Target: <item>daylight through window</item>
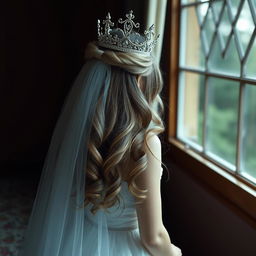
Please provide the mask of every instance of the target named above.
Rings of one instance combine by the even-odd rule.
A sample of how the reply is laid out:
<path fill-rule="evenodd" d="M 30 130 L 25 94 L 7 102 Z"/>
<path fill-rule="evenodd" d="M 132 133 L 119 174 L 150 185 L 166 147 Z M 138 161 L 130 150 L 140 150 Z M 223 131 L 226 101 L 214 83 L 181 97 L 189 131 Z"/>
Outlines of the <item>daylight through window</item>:
<path fill-rule="evenodd" d="M 181 4 L 180 25 L 180 36 L 178 106 L 178 130 L 177 135 L 179 139 L 208 158 L 227 168 L 232 172 L 243 177 L 256 185 L 256 37 L 256 0 L 223 0 L 203 1 L 183 0 Z"/>

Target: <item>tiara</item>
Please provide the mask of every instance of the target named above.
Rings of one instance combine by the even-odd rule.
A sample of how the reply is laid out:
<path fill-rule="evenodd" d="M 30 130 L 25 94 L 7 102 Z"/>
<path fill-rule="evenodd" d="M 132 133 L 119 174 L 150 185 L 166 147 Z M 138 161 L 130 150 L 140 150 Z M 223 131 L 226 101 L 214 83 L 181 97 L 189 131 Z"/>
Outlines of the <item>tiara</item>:
<path fill-rule="evenodd" d="M 107 14 L 106 19 L 101 22 L 106 26 L 101 27 L 101 23 L 98 19 L 98 45 L 103 47 L 112 49 L 124 52 L 133 53 L 133 52 L 142 54 L 149 55 L 152 50 L 156 44 L 159 37 L 159 35 L 155 36 L 154 30 L 154 25 L 150 26 L 149 30 L 145 30 L 143 35 L 133 30 L 133 28 L 139 29 L 140 24 L 133 21 L 134 17 L 132 9 L 126 15 L 126 19 L 119 18 L 118 21 L 119 24 L 123 24 L 123 29 L 119 28 L 110 28 L 114 26 L 114 24 L 111 20 L 110 12 Z"/>

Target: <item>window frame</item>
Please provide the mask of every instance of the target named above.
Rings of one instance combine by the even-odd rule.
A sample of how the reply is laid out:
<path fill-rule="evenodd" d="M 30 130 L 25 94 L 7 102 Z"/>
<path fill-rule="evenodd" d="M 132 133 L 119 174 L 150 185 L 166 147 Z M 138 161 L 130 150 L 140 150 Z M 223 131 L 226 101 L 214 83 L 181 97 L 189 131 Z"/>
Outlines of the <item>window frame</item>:
<path fill-rule="evenodd" d="M 166 134 L 168 142 L 170 146 L 170 151 L 168 158 L 186 171 L 194 177 L 202 182 L 207 189 L 219 195 L 219 199 L 252 225 L 256 228 L 256 186 L 241 176 L 231 171 L 212 159 L 190 147 L 177 137 L 178 100 L 179 71 L 184 69 L 179 67 L 179 51 L 180 29 L 180 21 L 181 5 L 180 0 L 173 0 L 168 3 L 167 13 L 172 14 L 167 16 L 168 21 L 171 25 L 166 27 L 168 27 L 167 37 L 169 48 L 167 64 L 167 85 L 167 93 L 168 97 L 167 102 L 168 106 L 167 121 L 167 127 Z"/>

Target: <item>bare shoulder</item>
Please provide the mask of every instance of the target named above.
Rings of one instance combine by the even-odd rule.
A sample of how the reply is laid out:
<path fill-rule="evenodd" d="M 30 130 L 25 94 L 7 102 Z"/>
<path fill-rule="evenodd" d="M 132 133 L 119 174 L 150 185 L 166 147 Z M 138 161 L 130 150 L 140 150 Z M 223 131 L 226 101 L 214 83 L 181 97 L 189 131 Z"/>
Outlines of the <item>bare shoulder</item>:
<path fill-rule="evenodd" d="M 156 174 L 157 173 L 162 173 L 161 160 L 162 162 L 161 149 L 161 142 L 158 136 L 153 133 L 149 133 L 147 136 L 146 141 L 143 146 L 143 149 L 147 156 L 147 171 L 145 172 L 141 175 L 137 177 L 137 181 L 139 184 L 141 180 L 144 184 L 144 179 L 152 172 Z M 127 180 L 127 175 L 128 175 L 126 170 L 131 170 L 136 167 L 137 164 L 131 159 L 126 160 L 128 161 L 123 162 L 120 166 L 120 173 L 122 173 L 123 180 Z"/>
<path fill-rule="evenodd" d="M 147 137 L 146 139 L 147 145 L 145 145 L 145 151 L 148 155 L 149 159 L 150 157 L 154 157 L 152 155 L 152 152 L 155 157 L 157 157 L 161 162 L 161 150 L 162 144 L 161 146 L 161 141 L 157 135 L 152 133 L 150 133 Z"/>
<path fill-rule="evenodd" d="M 147 135 L 146 142 L 144 145 L 144 150 L 146 154 L 147 158 L 147 164 L 146 171 L 144 172 L 137 178 L 138 182 L 139 182 L 147 187 L 152 187 L 154 182 L 155 181 L 160 179 L 161 178 L 163 169 L 162 168 L 162 162 L 161 145 L 161 141 L 158 136 L 152 133 Z M 149 181 L 152 180 L 152 182 Z"/>

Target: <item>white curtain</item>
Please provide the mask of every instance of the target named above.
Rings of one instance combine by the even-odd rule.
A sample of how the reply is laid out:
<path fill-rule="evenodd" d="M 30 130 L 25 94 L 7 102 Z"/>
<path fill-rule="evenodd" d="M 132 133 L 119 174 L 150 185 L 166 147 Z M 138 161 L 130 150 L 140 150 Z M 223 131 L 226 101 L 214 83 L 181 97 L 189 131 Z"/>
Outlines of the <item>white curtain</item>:
<path fill-rule="evenodd" d="M 155 33 L 156 35 L 160 34 L 160 36 L 156 45 L 153 51 L 154 54 L 158 62 L 160 61 L 164 32 L 165 18 L 166 14 L 166 10 L 167 0 L 148 0 L 148 11 L 147 22 L 146 27 L 148 28 L 153 24 L 155 24 Z"/>

